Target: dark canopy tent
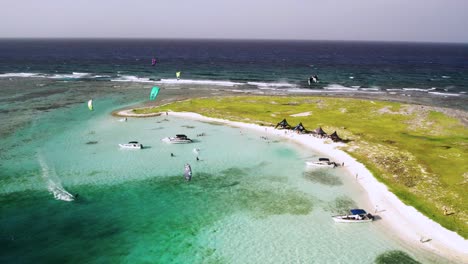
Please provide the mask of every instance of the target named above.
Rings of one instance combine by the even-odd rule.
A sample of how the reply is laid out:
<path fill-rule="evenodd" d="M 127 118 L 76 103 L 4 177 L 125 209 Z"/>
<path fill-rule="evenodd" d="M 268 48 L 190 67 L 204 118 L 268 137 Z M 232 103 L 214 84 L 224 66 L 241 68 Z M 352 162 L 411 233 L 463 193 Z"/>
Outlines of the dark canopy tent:
<path fill-rule="evenodd" d="M 282 121 L 278 123 L 275 127 L 275 129 L 278 127 L 282 129 L 291 129 L 291 127 L 286 120 L 287 119 L 283 119 Z"/>
<path fill-rule="evenodd" d="M 323 136 L 327 135 L 327 133 L 320 127 L 318 128 L 313 131 L 316 135 Z"/>
<path fill-rule="evenodd" d="M 342 139 L 337 135 L 336 131 L 334 132 L 330 135 L 330 138 L 333 139 L 331 140 L 335 142 L 342 141 Z"/>
<path fill-rule="evenodd" d="M 308 132 L 304 127 L 302 124 L 303 123 L 299 123 L 298 125 L 293 128 L 293 131 L 297 131 L 301 133 L 306 133 Z"/>

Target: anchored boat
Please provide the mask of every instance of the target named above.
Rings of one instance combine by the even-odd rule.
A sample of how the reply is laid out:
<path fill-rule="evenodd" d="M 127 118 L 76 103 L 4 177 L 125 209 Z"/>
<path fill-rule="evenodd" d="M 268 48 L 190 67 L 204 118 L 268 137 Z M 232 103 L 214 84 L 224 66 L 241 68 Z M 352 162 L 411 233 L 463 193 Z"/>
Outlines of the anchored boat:
<path fill-rule="evenodd" d="M 174 137 L 167 137 L 162 139 L 162 141 L 164 141 L 168 143 L 175 144 L 181 144 L 192 143 L 193 141 L 185 135 L 183 134 L 178 134 Z"/>
<path fill-rule="evenodd" d="M 143 149 L 143 145 L 142 144 L 137 142 L 138 141 L 130 141 L 129 143 L 124 144 L 120 144 L 118 145 L 122 148 L 131 149 Z"/>
<path fill-rule="evenodd" d="M 374 220 L 374 216 L 371 214 L 362 209 L 351 209 L 348 214 L 344 215 L 340 215 L 332 216 L 332 217 L 335 222 L 346 223 L 358 223 L 371 222 Z"/>
<path fill-rule="evenodd" d="M 306 164 L 310 166 L 321 167 L 336 167 L 337 165 L 336 163 L 331 161 L 327 158 L 319 158 L 319 160 L 317 161 L 306 161 Z"/>

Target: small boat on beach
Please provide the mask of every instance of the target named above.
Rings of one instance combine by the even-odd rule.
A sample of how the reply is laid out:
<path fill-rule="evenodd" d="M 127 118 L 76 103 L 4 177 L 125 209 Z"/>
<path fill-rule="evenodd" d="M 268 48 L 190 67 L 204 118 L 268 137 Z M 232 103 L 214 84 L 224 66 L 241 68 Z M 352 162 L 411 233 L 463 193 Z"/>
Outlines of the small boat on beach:
<path fill-rule="evenodd" d="M 321 167 L 327 167 L 325 168 L 332 167 L 336 167 L 337 165 L 336 163 L 331 161 L 327 158 L 319 158 L 319 160 L 317 161 L 306 161 L 306 164 L 310 166 Z"/>
<path fill-rule="evenodd" d="M 138 141 L 130 141 L 129 143 L 121 144 L 118 145 L 122 148 L 131 149 L 143 149 L 143 145 L 142 144 L 137 142 Z"/>
<path fill-rule="evenodd" d="M 351 209 L 349 213 L 350 214 L 332 216 L 332 217 L 335 222 L 344 223 L 358 223 L 371 222 L 374 220 L 374 216 L 371 214 L 362 209 Z"/>
<path fill-rule="evenodd" d="M 192 143 L 193 141 L 185 135 L 183 134 L 178 134 L 174 137 L 167 137 L 162 139 L 162 141 L 173 144 L 181 144 Z"/>

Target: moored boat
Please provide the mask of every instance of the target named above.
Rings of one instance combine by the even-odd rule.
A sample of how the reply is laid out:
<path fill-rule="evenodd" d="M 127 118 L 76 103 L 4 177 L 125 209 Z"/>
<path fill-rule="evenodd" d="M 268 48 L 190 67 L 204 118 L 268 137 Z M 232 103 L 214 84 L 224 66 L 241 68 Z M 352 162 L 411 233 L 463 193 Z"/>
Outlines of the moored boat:
<path fill-rule="evenodd" d="M 137 142 L 138 141 L 130 141 L 129 143 L 121 144 L 118 145 L 122 148 L 131 149 L 143 149 L 143 145 L 142 144 Z"/>
<path fill-rule="evenodd" d="M 346 223 L 358 223 L 371 222 L 374 220 L 374 216 L 371 214 L 362 209 L 351 209 L 349 213 L 350 214 L 332 216 L 332 217 L 335 222 Z"/>
<path fill-rule="evenodd" d="M 168 143 L 177 144 L 181 144 L 192 143 L 193 141 L 185 135 L 183 134 L 178 134 L 174 137 L 167 137 L 162 139 L 162 141 L 164 141 Z"/>
<path fill-rule="evenodd" d="M 306 161 L 306 164 L 310 166 L 323 167 L 335 167 L 338 165 L 334 162 L 330 161 L 330 159 L 326 158 L 319 158 L 319 160 L 317 161 Z"/>

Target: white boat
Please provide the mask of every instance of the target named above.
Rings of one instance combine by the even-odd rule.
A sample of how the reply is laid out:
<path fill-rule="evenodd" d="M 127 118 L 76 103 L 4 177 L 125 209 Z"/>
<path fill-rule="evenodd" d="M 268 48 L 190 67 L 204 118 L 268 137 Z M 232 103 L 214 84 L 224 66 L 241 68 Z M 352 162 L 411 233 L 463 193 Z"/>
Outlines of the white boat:
<path fill-rule="evenodd" d="M 331 161 L 327 158 L 319 158 L 319 160 L 317 161 L 306 161 L 306 164 L 310 166 L 323 167 L 336 167 L 337 165 L 336 163 Z"/>
<path fill-rule="evenodd" d="M 362 209 L 351 209 L 349 213 L 350 214 L 332 216 L 332 217 L 335 222 L 344 223 L 360 223 L 371 222 L 374 220 L 374 216 L 371 214 Z"/>
<path fill-rule="evenodd" d="M 141 144 L 136 141 L 131 141 L 128 143 L 124 144 L 120 144 L 118 145 L 122 148 L 131 149 L 143 149 L 143 145 Z"/>
<path fill-rule="evenodd" d="M 192 143 L 193 141 L 185 135 L 181 134 L 178 134 L 174 137 L 167 137 L 162 139 L 162 141 L 164 141 L 168 143 L 177 144 L 181 144 Z"/>

